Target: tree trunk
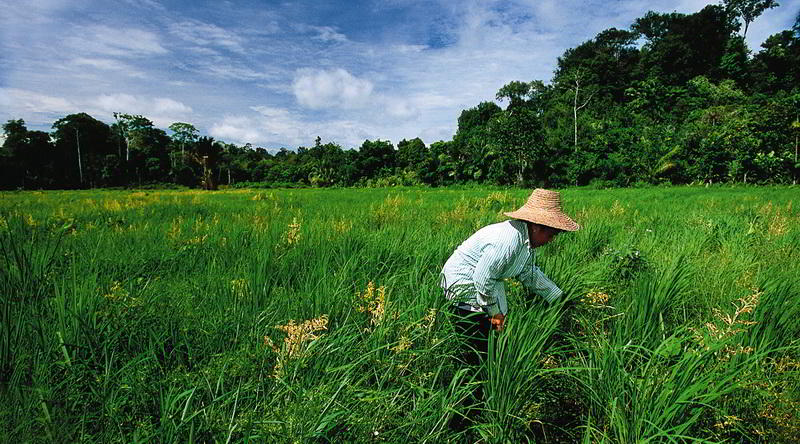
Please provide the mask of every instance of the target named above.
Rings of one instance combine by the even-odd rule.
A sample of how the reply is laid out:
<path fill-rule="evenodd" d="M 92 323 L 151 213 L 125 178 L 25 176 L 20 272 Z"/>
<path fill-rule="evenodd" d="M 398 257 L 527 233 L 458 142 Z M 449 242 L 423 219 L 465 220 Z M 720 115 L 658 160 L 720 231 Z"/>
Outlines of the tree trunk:
<path fill-rule="evenodd" d="M 574 98 L 573 110 L 574 132 L 574 148 L 577 153 L 577 112 L 578 108 L 577 103 L 579 91 L 579 82 L 576 77 L 576 84 Z"/>
<path fill-rule="evenodd" d="M 579 110 L 587 106 L 592 97 L 594 93 L 590 94 L 584 103 L 579 106 L 578 103 L 578 99 L 580 87 L 581 76 L 580 72 L 575 74 L 575 83 L 573 105 L 574 138 L 574 149 L 576 153 L 578 149 L 577 142 L 578 144 L 578 136 L 577 115 Z"/>
<path fill-rule="evenodd" d="M 210 189 L 210 185 L 211 175 L 208 168 L 208 156 L 203 156 L 203 181 L 204 189 L 208 190 Z"/>
<path fill-rule="evenodd" d="M 209 166 L 208 156 L 203 156 L 202 160 L 204 172 L 204 188 L 207 190 L 216 190 L 216 185 L 213 176 L 213 172 Z"/>
<path fill-rule="evenodd" d="M 79 174 L 80 182 L 82 185 L 84 181 L 83 178 L 82 170 L 81 153 L 80 148 L 79 133 L 77 128 L 75 128 L 76 140 L 77 150 L 78 160 Z"/>

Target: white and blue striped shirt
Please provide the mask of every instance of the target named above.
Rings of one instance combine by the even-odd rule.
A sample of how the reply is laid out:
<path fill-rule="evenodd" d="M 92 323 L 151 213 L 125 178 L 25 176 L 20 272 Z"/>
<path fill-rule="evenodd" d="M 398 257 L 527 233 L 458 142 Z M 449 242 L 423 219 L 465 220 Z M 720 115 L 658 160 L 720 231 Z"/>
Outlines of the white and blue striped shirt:
<path fill-rule="evenodd" d="M 441 273 L 441 286 L 449 299 L 474 311 L 482 311 L 491 316 L 500 313 L 507 314 L 507 303 L 503 278 L 518 278 L 529 291 L 533 292 L 551 303 L 561 296 L 562 292 L 535 264 L 535 251 L 531 248 L 526 221 L 514 219 L 507 221 L 486 226 L 475 233 L 460 245 L 446 262 Z"/>

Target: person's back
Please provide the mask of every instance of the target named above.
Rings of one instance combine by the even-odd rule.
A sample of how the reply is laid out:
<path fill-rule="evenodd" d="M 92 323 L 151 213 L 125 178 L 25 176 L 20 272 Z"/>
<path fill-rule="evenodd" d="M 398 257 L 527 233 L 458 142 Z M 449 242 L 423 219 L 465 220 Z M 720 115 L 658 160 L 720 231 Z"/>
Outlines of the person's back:
<path fill-rule="evenodd" d="M 461 307 L 476 312 L 482 311 L 481 306 L 488 306 L 488 301 L 484 300 L 480 295 L 495 294 L 503 290 L 495 287 L 503 285 L 501 279 L 519 277 L 527 263 L 533 259 L 528 240 L 527 226 L 523 220 L 508 220 L 481 228 L 457 247 L 442 269 L 442 288 L 446 289 L 448 298 Z M 503 304 L 497 311 L 505 314 L 507 310 L 504 299 L 496 302 Z M 466 296 L 458 300 L 458 296 Z"/>

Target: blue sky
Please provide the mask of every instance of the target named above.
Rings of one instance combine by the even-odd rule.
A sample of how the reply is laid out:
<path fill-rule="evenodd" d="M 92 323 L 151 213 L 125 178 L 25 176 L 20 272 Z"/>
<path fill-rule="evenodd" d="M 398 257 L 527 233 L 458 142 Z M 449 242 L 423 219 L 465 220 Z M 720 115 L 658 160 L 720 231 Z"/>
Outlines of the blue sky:
<path fill-rule="evenodd" d="M 570 0 L 462 1 L 391 0 L 387 1 L 287 1 L 29 0 L 21 3 L 2 0 L 4 13 L 0 18 L 0 121 L 23 118 L 31 129 L 49 130 L 56 118 L 82 111 L 111 124 L 113 111 L 145 115 L 162 129 L 177 121 L 193 123 L 201 133 L 228 142 L 273 148 L 310 146 L 317 136 L 348 148 L 360 146 L 364 139 L 387 139 L 394 142 L 419 136 L 427 143 L 452 138 L 460 111 L 493 98 L 498 88 L 512 80 L 550 80 L 558 55 L 610 27 L 625 28 L 648 11 L 693 13 L 712 2 L 689 0 L 634 0 L 591 2 Z M 751 25 L 746 39 L 755 51 L 768 35 L 790 28 L 799 9 L 796 3 L 784 0 L 781 7 L 767 11 Z"/>

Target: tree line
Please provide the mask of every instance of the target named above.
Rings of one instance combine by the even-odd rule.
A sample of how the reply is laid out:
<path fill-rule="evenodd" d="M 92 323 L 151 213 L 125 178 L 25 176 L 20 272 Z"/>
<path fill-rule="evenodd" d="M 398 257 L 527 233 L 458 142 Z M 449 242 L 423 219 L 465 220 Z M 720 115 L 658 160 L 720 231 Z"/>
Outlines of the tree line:
<path fill-rule="evenodd" d="M 251 184 L 257 182 L 275 186 L 373 186 L 426 184 L 435 186 L 466 183 L 556 187 L 573 185 L 626 186 L 641 184 L 709 182 L 796 183 L 799 174 L 798 149 L 800 122 L 800 13 L 791 28 L 768 37 L 756 54 L 747 47 L 744 38 L 750 24 L 766 9 L 778 5 L 772 0 L 728 0 L 693 14 L 647 12 L 627 29 L 610 28 L 561 55 L 551 80 L 513 81 L 501 87 L 493 101 L 483 102 L 461 112 L 453 139 L 427 145 L 418 138 L 401 141 L 395 146 L 387 140 L 367 140 L 357 149 L 345 149 L 333 142 L 323 143 L 318 137 L 314 146 L 273 152 L 249 145 L 239 146 L 200 136 L 193 124 L 178 122 L 169 126 L 169 134 L 141 115 L 114 114 L 115 121 L 109 125 L 83 113 L 71 114 L 54 122 L 51 133 L 27 130 L 24 120 L 9 120 L 3 127 L 6 138 L 0 153 L 0 187 L 7 189 L 108 187 L 171 183 L 213 189 L 222 184 Z"/>

